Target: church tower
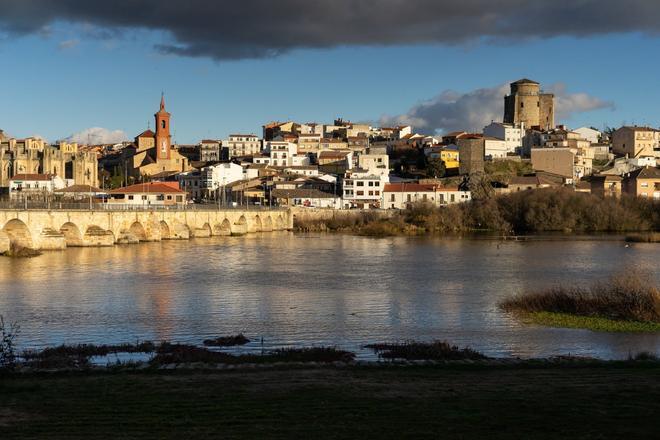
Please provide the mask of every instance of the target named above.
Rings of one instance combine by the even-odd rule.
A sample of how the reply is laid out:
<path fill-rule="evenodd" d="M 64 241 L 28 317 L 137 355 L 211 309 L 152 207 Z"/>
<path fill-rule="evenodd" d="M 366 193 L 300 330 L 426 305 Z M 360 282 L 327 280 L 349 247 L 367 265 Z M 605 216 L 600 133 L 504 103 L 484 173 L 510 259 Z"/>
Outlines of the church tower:
<path fill-rule="evenodd" d="M 157 156 L 157 160 L 171 160 L 171 145 L 170 122 L 171 114 L 165 110 L 165 104 L 164 95 L 163 93 L 161 100 L 159 112 L 155 114 L 156 126 L 156 132 L 155 136 Z"/>

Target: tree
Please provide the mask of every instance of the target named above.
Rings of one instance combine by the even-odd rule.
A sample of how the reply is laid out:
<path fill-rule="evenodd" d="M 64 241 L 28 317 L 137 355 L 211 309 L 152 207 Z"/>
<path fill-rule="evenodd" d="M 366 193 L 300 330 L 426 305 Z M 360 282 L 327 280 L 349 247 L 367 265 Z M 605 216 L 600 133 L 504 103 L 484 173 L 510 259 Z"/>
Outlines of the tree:
<path fill-rule="evenodd" d="M 445 176 L 446 172 L 446 167 L 445 163 L 440 159 L 436 158 L 432 158 L 427 161 L 426 168 L 427 175 L 431 177 L 437 178 L 441 178 Z"/>

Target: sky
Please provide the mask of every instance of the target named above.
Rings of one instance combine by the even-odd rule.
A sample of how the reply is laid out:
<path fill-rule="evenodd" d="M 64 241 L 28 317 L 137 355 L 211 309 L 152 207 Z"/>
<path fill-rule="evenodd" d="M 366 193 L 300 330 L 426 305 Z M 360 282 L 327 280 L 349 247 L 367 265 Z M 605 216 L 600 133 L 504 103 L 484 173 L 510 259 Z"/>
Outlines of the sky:
<path fill-rule="evenodd" d="M 231 133 L 261 133 L 261 126 L 269 121 L 331 122 L 336 118 L 379 124 L 410 123 L 419 131 L 430 133 L 461 129 L 476 131 L 492 120 L 501 120 L 508 83 L 524 77 L 534 79 L 557 96 L 558 123 L 580 126 L 660 125 L 660 89 L 654 86 L 659 60 L 660 3 L 649 1 L 581 0 L 577 1 L 395 0 L 280 0 L 276 9 L 266 0 L 221 1 L 203 0 L 176 1 L 118 0 L 111 2 L 89 2 L 78 0 L 0 0 L 0 129 L 15 137 L 41 136 L 51 141 L 69 138 L 85 143 L 112 142 L 134 137 L 152 124 L 163 92 L 171 114 L 174 140 L 184 145 L 208 138 L 224 139 Z"/>

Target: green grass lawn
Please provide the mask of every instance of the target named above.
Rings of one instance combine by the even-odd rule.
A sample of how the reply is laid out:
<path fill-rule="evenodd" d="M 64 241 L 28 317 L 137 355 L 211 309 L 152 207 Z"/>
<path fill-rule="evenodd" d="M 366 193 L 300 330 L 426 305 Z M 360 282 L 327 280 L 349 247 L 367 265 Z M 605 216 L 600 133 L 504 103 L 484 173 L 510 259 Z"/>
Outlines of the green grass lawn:
<path fill-rule="evenodd" d="M 56 439 L 155 438 L 159 439 L 252 438 L 260 439 L 283 438 L 325 439 L 356 438 L 400 439 L 404 438 L 531 439 L 572 438 L 607 439 L 647 439 L 657 434 L 660 405 L 660 366 L 642 363 L 573 368 L 565 366 L 536 368 L 452 367 L 367 368 L 204 372 L 200 371 L 37 374 L 0 378 L 0 438 L 5 439 L 43 438 Z"/>
<path fill-rule="evenodd" d="M 660 323 L 616 320 L 606 318 L 581 316 L 561 313 L 545 312 L 532 312 L 524 315 L 524 319 L 536 324 L 554 327 L 586 329 L 595 331 L 608 332 L 660 332 Z"/>

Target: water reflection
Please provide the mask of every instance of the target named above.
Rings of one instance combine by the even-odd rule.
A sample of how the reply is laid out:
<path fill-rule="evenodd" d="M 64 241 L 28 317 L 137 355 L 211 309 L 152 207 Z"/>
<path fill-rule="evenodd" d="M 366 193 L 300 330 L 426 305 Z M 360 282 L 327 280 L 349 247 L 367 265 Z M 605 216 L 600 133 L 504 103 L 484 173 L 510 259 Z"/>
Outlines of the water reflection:
<path fill-rule="evenodd" d="M 657 270 L 658 245 L 640 244 L 626 249 L 620 242 L 594 241 L 507 242 L 410 238 L 374 239 L 341 235 L 300 235 L 278 233 L 236 237 L 95 249 L 79 249 L 50 253 L 31 260 L 0 259 L 0 313 L 22 324 L 22 345 L 35 347 L 63 343 L 93 342 L 108 343 L 142 340 L 170 340 L 198 343 L 206 338 L 242 332 L 270 347 L 286 345 L 336 345 L 354 350 L 367 342 L 414 339 L 419 340 L 445 339 L 474 347 L 492 355 L 541 356 L 570 353 L 616 359 L 641 350 L 660 352 L 660 335 L 599 334 L 588 331 L 525 326 L 498 310 L 497 303 L 506 296 L 563 282 L 591 282 L 631 263 L 646 270 Z"/>

